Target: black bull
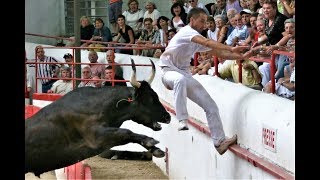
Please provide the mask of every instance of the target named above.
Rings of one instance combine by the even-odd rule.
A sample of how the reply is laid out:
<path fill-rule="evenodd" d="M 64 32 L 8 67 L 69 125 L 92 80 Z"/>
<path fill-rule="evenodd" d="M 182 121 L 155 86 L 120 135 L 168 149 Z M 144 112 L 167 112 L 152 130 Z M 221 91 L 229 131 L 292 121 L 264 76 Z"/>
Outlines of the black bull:
<path fill-rule="evenodd" d="M 136 69 L 133 60 L 131 60 L 133 72 L 130 82 L 133 87 L 126 87 L 122 86 L 95 88 L 91 87 L 78 88 L 68 93 L 59 99 L 46 106 L 25 121 L 25 173 L 32 172 L 37 176 L 45 172 L 71 165 L 87 158 L 92 157 L 110 149 L 115 146 L 122 145 L 132 142 L 140 144 L 156 157 L 163 157 L 165 153 L 154 145 L 160 142 L 152 138 L 141 134 L 137 134 L 127 129 L 119 128 L 124 121 L 131 120 L 148 127 L 156 131 L 161 130 L 161 125 L 157 122 L 166 123 L 170 123 L 170 116 L 160 102 L 157 94 L 149 85 L 153 79 L 155 74 L 155 68 L 154 64 L 150 59 L 152 66 L 152 74 L 149 80 L 140 82 L 136 81 Z"/>

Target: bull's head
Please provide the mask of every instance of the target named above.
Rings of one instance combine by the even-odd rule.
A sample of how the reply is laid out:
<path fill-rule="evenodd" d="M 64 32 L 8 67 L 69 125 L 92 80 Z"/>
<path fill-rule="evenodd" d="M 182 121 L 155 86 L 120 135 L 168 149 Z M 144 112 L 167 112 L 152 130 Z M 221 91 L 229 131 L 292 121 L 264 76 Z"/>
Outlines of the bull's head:
<path fill-rule="evenodd" d="M 170 115 L 165 109 L 159 100 L 159 98 L 156 92 L 152 89 L 150 85 L 155 75 L 155 66 L 152 60 L 150 58 L 150 61 L 152 65 L 152 73 L 148 81 L 142 81 L 141 83 L 136 80 L 136 68 L 133 59 L 131 59 L 132 67 L 133 70 L 130 82 L 131 84 L 135 89 L 134 101 L 133 101 L 137 109 L 136 110 L 132 119 L 132 120 L 136 122 L 144 125 L 156 131 L 161 130 L 161 125 L 157 122 L 166 123 L 170 123 Z"/>

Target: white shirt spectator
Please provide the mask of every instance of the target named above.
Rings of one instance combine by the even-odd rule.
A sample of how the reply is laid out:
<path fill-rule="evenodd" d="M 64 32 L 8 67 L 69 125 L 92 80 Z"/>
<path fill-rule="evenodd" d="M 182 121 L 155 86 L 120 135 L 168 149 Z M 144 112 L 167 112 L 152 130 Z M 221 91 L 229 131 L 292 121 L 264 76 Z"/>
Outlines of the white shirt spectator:
<path fill-rule="evenodd" d="M 138 26 L 138 21 L 139 19 L 144 17 L 144 13 L 143 10 L 140 9 L 134 13 L 131 13 L 127 10 L 123 12 L 123 14 L 125 17 L 126 24 L 130 26 L 134 31 L 138 30 L 137 24 Z"/>
<path fill-rule="evenodd" d="M 51 89 L 53 92 L 54 93 L 59 94 L 63 94 L 63 95 L 73 90 L 73 83 L 74 82 L 70 81 L 59 80 L 54 83 L 53 84 L 51 88 Z"/>

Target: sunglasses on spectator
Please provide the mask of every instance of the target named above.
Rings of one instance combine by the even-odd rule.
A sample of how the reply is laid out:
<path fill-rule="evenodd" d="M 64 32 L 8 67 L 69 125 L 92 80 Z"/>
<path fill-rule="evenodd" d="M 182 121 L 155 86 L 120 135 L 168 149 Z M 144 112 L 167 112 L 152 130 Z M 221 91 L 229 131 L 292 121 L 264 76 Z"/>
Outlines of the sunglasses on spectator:
<path fill-rule="evenodd" d="M 189 4 L 191 2 L 195 2 L 195 0 L 189 0 Z"/>

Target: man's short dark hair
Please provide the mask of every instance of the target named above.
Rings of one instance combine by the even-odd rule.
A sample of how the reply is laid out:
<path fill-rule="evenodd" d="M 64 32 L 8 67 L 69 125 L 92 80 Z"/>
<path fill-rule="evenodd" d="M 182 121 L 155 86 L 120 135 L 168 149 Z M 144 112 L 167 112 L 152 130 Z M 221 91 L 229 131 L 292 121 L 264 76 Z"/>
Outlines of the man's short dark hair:
<path fill-rule="evenodd" d="M 200 17 L 198 16 L 202 13 L 206 15 L 207 15 L 206 11 L 205 10 L 201 8 L 195 7 L 196 8 L 192 8 L 189 12 L 187 16 L 187 21 L 190 22 L 190 18 L 193 17 L 195 18 Z"/>

